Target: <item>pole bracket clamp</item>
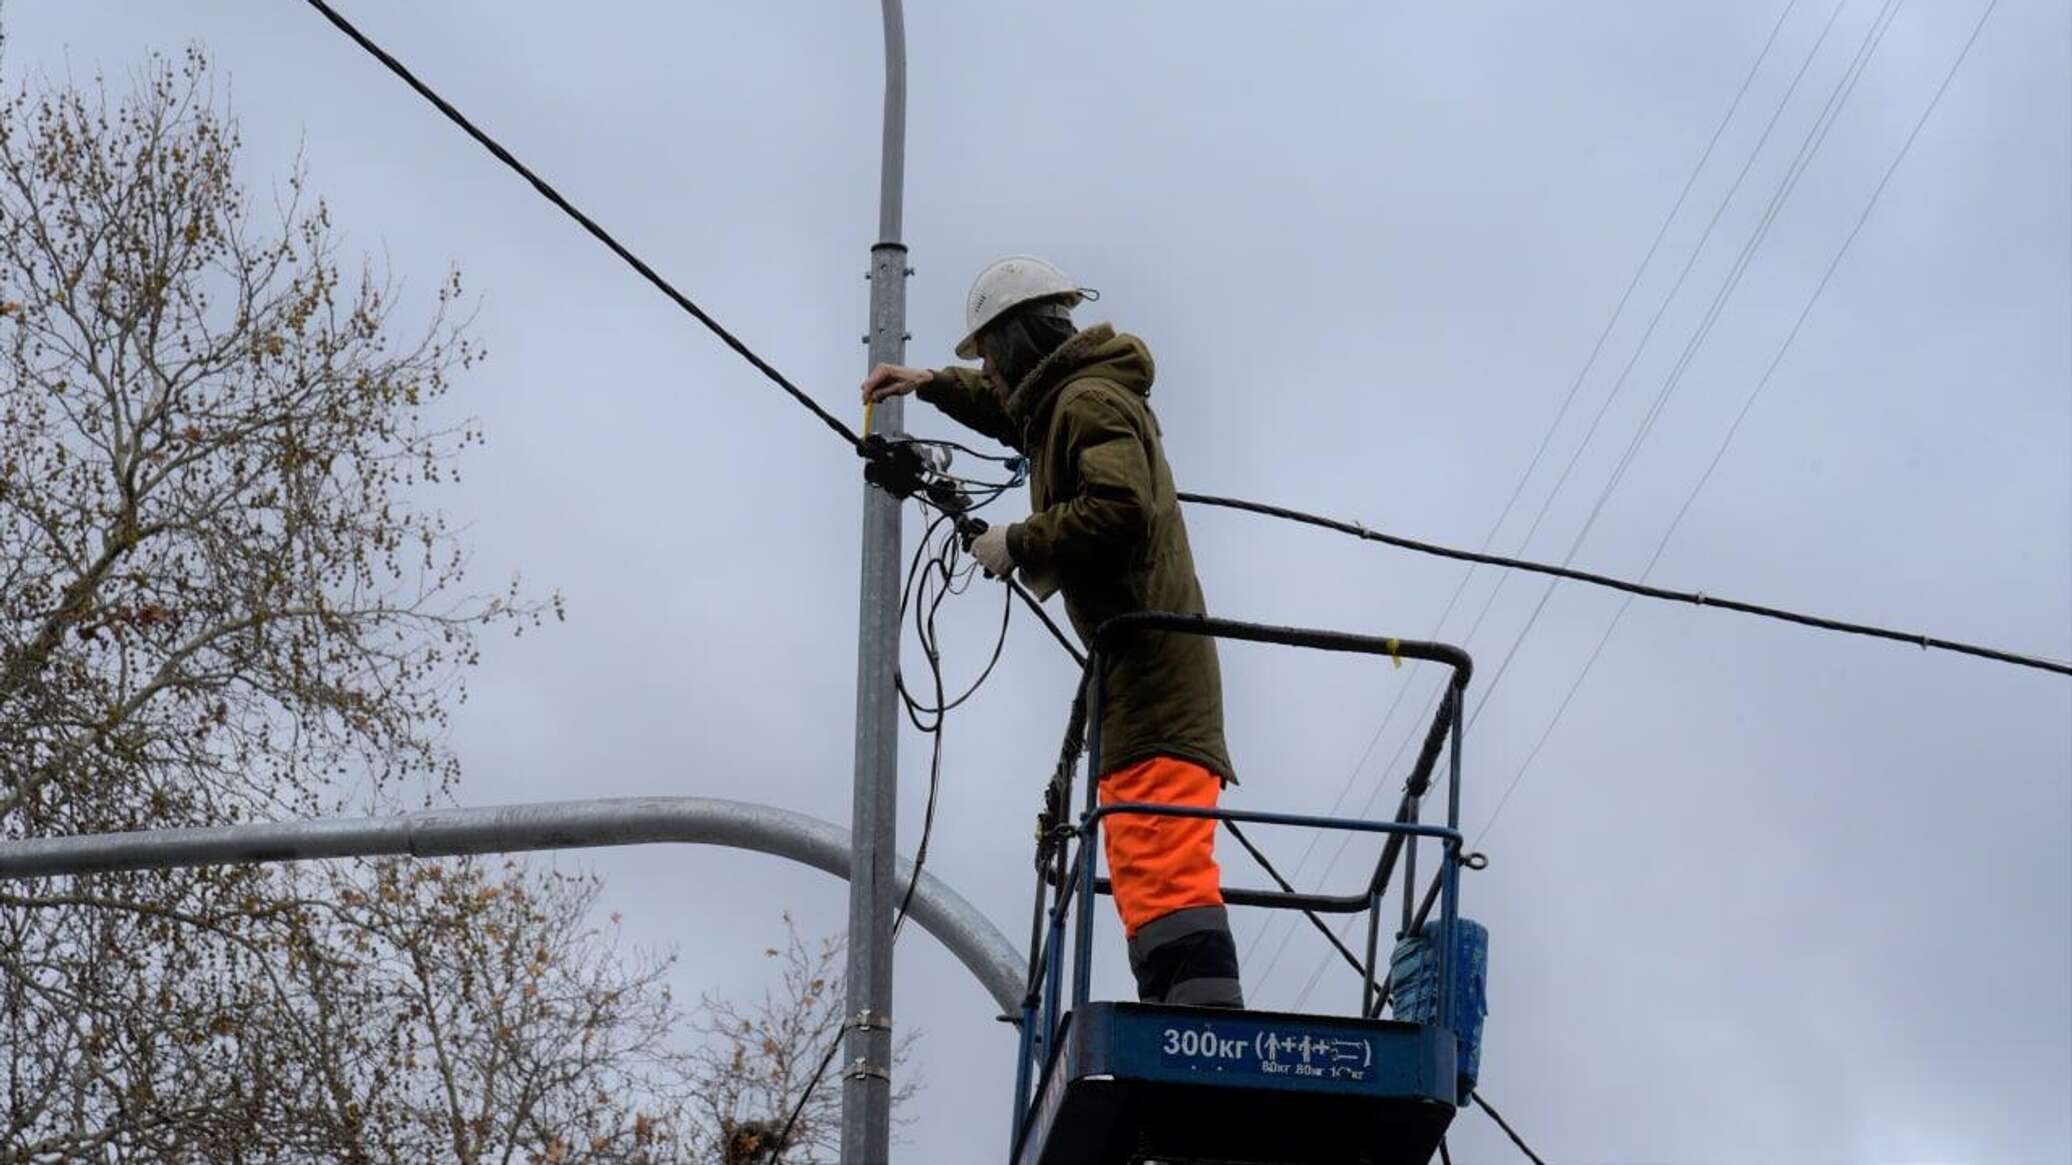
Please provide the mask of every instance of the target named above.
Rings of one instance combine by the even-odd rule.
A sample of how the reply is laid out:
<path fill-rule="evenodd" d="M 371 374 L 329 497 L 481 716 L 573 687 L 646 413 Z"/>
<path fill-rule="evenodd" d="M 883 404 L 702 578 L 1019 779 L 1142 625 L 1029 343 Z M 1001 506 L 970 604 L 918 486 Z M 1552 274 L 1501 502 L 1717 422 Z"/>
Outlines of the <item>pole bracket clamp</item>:
<path fill-rule="evenodd" d="M 867 1060 L 859 1058 L 850 1064 L 844 1075 L 844 1079 L 853 1080 L 875 1079 L 885 1081 L 889 1084 L 891 1077 L 887 1069 L 871 1065 Z"/>
<path fill-rule="evenodd" d="M 868 1009 L 862 1009 L 855 1015 L 847 1026 L 849 1030 L 863 1032 L 880 1031 L 889 1033 L 892 1029 L 891 1016 L 882 1016 Z"/>

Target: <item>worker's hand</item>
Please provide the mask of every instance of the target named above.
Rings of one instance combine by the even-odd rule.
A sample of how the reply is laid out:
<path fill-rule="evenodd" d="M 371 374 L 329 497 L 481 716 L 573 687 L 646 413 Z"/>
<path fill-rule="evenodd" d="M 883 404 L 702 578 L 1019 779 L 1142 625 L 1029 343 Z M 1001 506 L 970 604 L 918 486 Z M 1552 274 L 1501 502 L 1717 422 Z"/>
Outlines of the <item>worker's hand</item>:
<path fill-rule="evenodd" d="M 985 569 L 989 576 L 1003 579 L 1011 576 L 1016 566 L 1007 546 L 1007 526 L 993 525 L 973 539 L 970 548 L 972 554 Z"/>
<path fill-rule="evenodd" d="M 865 403 L 875 403 L 888 398 L 912 393 L 927 383 L 934 376 L 930 370 L 889 364 L 879 364 L 871 370 L 862 383 L 862 397 Z"/>

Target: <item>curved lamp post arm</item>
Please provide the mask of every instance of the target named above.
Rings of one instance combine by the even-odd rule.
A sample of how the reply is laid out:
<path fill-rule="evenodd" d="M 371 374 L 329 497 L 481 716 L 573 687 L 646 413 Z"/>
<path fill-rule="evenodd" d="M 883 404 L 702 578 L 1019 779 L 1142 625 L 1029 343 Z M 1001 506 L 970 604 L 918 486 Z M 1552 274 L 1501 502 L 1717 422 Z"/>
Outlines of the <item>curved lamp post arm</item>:
<path fill-rule="evenodd" d="M 849 831 L 805 814 L 750 803 L 695 797 L 643 797 L 423 811 L 391 817 L 345 818 L 0 841 L 0 878 L 30 878 L 127 870 L 391 855 L 426 857 L 666 843 L 717 845 L 781 856 L 845 878 L 852 862 Z M 1025 987 L 1025 957 L 969 902 L 924 870 L 910 909 L 912 920 L 943 943 L 984 986 L 1004 1014 L 1018 1015 Z M 914 875 L 911 861 L 900 857 L 895 868 L 901 888 Z"/>

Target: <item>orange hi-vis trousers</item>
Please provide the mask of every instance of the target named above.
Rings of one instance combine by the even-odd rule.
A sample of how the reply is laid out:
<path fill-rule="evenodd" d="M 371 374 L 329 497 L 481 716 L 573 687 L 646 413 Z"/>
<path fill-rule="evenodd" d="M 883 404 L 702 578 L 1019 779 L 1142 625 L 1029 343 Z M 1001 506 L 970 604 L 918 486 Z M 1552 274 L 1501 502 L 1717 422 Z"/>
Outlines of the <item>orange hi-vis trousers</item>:
<path fill-rule="evenodd" d="M 1146 924 L 1175 912 L 1193 907 L 1221 907 L 1220 871 L 1212 853 L 1217 821 L 1206 819 L 1122 814 L 1106 817 L 1101 824 L 1113 895 L 1126 935 L 1133 939 Z M 1138 802 L 1214 808 L 1221 790 L 1221 779 L 1202 765 L 1160 755 L 1106 774 L 1098 783 L 1101 803 Z"/>

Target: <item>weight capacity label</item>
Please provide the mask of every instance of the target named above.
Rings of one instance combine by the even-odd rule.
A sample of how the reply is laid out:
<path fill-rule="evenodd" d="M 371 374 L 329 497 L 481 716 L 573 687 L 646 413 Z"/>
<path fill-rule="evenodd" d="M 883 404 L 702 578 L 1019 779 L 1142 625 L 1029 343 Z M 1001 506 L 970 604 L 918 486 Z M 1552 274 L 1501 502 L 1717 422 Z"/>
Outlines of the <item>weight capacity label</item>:
<path fill-rule="evenodd" d="M 1374 1046 L 1369 1039 L 1327 1036 L 1309 1030 L 1204 1022 L 1165 1027 L 1161 1033 L 1160 1056 L 1163 1066 L 1274 1077 L 1366 1081 L 1373 1068 Z"/>

